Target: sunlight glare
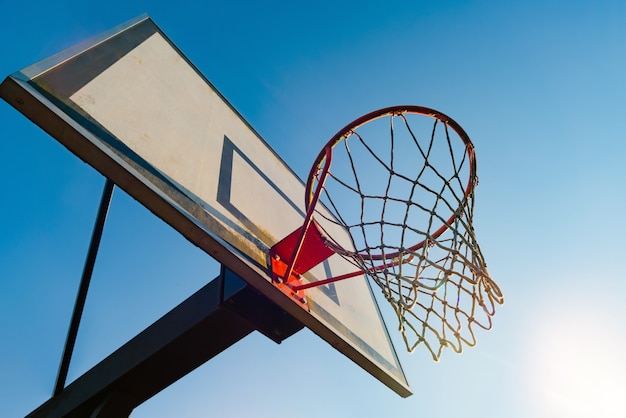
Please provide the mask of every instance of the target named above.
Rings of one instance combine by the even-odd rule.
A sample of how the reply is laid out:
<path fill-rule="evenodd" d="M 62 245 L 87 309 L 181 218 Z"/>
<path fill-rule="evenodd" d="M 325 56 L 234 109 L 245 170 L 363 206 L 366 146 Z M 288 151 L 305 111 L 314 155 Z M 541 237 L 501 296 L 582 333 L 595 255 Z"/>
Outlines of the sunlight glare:
<path fill-rule="evenodd" d="M 592 299 L 580 297 L 577 304 L 570 302 L 556 312 L 548 307 L 543 313 L 542 322 L 536 322 L 528 350 L 529 356 L 528 381 L 531 404 L 539 408 L 537 416 L 566 418 L 600 416 L 605 418 L 623 416 L 622 398 L 626 391 L 626 356 L 623 349 L 626 345 L 626 335 L 615 319 L 608 311 L 610 306 L 599 304 Z"/>

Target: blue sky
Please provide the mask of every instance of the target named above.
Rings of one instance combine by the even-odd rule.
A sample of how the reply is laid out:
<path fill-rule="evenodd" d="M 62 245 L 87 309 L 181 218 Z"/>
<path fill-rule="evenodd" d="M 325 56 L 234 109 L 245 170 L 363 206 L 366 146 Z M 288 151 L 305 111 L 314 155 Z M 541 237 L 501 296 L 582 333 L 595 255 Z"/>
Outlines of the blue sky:
<path fill-rule="evenodd" d="M 321 147 L 341 127 L 362 114 L 381 107 L 404 103 L 432 107 L 452 116 L 467 130 L 476 147 L 480 183 L 477 190 L 475 228 L 491 274 L 505 292 L 506 303 L 497 313 L 493 331 L 478 333 L 478 346 L 459 355 L 449 351 L 435 364 L 424 350 L 405 354 L 391 318 L 387 321 L 414 395 L 403 400 L 305 329 L 279 345 L 256 333 L 250 336 L 136 409 L 132 417 L 244 417 L 351 417 L 405 415 L 431 417 L 623 417 L 621 400 L 626 388 L 625 274 L 623 269 L 626 193 L 623 159 L 626 154 L 624 123 L 626 104 L 626 5 L 620 1 L 476 1 L 320 2 L 162 2 L 135 1 L 96 3 L 66 1 L 3 5 L 4 23 L 0 28 L 0 76 L 5 76 L 145 11 L 302 178 Z M 22 417 L 51 395 L 104 179 L 3 101 L 0 105 L 0 134 L 5 156 L 2 166 L 3 202 L 0 209 L 0 417 Z M 118 189 L 114 197 L 70 371 L 72 380 L 217 275 L 217 264 Z"/>

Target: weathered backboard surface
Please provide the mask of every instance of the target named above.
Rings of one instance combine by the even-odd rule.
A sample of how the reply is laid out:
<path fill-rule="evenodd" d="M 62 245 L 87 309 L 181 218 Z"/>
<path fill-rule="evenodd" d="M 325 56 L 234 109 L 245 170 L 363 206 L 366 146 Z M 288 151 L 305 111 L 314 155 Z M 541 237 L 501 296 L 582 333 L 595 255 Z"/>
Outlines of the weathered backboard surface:
<path fill-rule="evenodd" d="M 181 53 L 145 14 L 83 44 L 60 53 L 10 76 L 0 86 L 2 97 L 74 153 L 110 179 L 191 241 L 238 275 L 337 349 L 403 397 L 411 393 L 368 283 L 363 277 L 307 290 L 308 312 L 272 284 L 268 271 L 267 249 L 303 224 L 304 184 L 269 146 Z M 353 267 L 338 257 L 332 257 L 305 275 L 305 280 L 322 279 L 354 271 Z M 320 138 L 321 147 L 327 138 Z"/>

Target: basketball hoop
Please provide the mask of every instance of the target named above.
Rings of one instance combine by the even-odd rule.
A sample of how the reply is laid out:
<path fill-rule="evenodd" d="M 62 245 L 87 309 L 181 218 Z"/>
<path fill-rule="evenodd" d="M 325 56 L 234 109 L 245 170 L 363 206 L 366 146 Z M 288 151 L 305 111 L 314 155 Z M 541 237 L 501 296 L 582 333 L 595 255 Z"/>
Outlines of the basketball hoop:
<path fill-rule="evenodd" d="M 274 280 L 301 302 L 305 300 L 305 289 L 365 274 L 379 286 L 398 318 L 400 331 L 409 352 L 423 343 L 437 361 L 446 345 L 457 352 L 476 343 L 473 325 L 490 330 L 496 304 L 503 304 L 503 296 L 498 286 L 490 277 L 473 229 L 474 190 L 477 184 L 475 149 L 465 131 L 452 119 L 436 110 L 416 106 L 399 106 L 381 109 L 363 116 L 339 131 L 326 145 L 316 159 L 310 172 L 306 188 L 306 215 L 304 225 L 270 249 Z M 301 275 L 336 253 L 356 267 L 353 273 L 309 283 L 302 283 Z M 349 235 L 349 242 L 337 238 L 337 229 Z"/>

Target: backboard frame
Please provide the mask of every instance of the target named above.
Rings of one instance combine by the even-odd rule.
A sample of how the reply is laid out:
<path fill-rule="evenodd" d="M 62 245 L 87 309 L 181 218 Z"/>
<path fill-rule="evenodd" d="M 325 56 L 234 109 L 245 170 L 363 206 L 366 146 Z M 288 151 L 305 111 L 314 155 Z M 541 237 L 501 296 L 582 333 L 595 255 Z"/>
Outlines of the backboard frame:
<path fill-rule="evenodd" d="M 251 225 L 241 227 L 222 217 L 193 193 L 145 160 L 104 126 L 70 102 L 70 97 L 156 33 L 198 78 L 225 104 L 238 124 L 245 127 L 258 142 L 256 145 L 272 155 L 280 169 L 297 179 L 296 175 L 237 111 L 178 49 L 147 15 L 142 15 L 107 32 L 31 66 L 6 78 L 0 86 L 0 96 L 57 140 L 73 153 L 113 182 L 193 243 L 260 292 L 361 367 L 403 397 L 411 395 L 411 391 L 388 334 L 371 288 L 364 277 L 350 280 L 369 292 L 370 302 L 376 310 L 388 345 L 384 355 L 313 299 L 308 300 L 311 312 L 304 309 L 272 284 L 266 254 L 259 252 L 242 252 L 239 242 L 245 236 L 247 242 L 255 242 L 262 230 L 249 234 Z M 249 154 L 240 150 L 233 139 L 224 134 L 224 144 L 219 157 L 221 162 L 235 156 L 254 169 L 255 164 L 248 162 Z M 228 206 L 229 188 L 222 183 L 215 198 L 223 206 Z M 304 199 L 303 193 L 300 202 L 294 203 L 293 212 L 303 213 Z M 220 164 L 220 177 L 228 177 L 228 171 Z M 273 190 L 284 193 L 278 184 Z M 260 177 L 264 176 L 264 169 L 259 169 Z M 260 248 L 268 243 L 257 243 Z M 299 180 L 303 191 L 305 184 Z"/>

